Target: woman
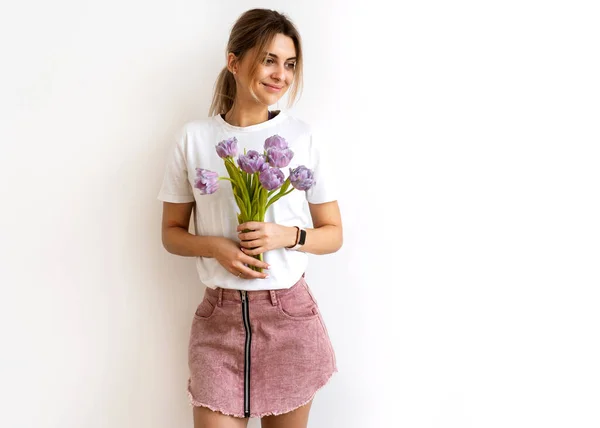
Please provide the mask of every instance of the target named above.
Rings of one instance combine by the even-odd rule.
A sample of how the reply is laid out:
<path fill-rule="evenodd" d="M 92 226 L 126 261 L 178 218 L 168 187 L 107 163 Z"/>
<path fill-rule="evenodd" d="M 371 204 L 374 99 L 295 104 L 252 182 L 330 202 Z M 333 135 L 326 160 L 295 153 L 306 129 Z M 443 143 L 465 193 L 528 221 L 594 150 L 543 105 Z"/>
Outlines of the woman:
<path fill-rule="evenodd" d="M 249 417 L 261 418 L 262 428 L 303 428 L 307 426 L 309 410 L 315 394 L 337 370 L 335 355 L 315 298 L 304 278 L 309 253 L 325 254 L 337 251 L 342 245 L 341 217 L 325 160 L 309 126 L 284 112 L 268 110 L 289 90 L 290 102 L 294 101 L 302 81 L 302 53 L 300 36 L 290 20 L 275 10 L 253 9 L 243 14 L 233 26 L 227 48 L 227 62 L 217 81 L 209 118 L 190 122 L 184 126 L 167 163 L 164 180 L 158 197 L 163 203 L 162 240 L 167 252 L 195 258 L 200 281 L 207 287 L 193 319 L 189 345 L 189 369 L 188 394 L 193 407 L 194 427 L 246 427 Z M 223 181 L 219 190 L 208 194 L 195 186 L 197 168 L 215 171 L 222 177 L 228 174 L 215 150 L 216 143 L 234 137 L 246 149 L 263 153 L 266 139 L 285 141 L 294 154 L 289 167 L 304 165 L 313 171 L 315 184 L 305 192 L 295 190 L 269 207 L 264 222 L 248 222 L 238 226 L 236 205 L 229 182 Z M 187 232 L 193 211 L 195 234 Z M 263 262 L 253 256 L 263 254 Z"/>

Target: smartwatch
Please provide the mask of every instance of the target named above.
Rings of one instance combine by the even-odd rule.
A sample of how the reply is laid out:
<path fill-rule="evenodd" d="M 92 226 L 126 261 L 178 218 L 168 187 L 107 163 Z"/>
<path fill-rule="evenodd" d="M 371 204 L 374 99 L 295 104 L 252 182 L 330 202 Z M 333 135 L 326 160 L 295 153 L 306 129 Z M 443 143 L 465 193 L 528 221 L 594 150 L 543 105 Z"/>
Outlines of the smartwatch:
<path fill-rule="evenodd" d="M 295 226 L 298 230 L 297 240 L 296 244 L 292 247 L 287 247 L 287 249 L 292 250 L 296 250 L 303 246 L 305 244 L 306 238 L 306 230 L 297 226 Z"/>

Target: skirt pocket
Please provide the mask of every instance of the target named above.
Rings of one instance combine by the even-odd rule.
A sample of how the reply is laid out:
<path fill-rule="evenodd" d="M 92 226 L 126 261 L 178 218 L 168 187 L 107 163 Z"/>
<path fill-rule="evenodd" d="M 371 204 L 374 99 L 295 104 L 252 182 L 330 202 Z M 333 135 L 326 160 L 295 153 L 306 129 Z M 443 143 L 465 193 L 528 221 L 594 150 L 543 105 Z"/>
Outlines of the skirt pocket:
<path fill-rule="evenodd" d="M 200 320 L 206 320 L 212 317 L 216 311 L 217 305 L 217 298 L 207 294 L 205 294 L 203 299 L 199 305 L 198 305 L 193 318 Z"/>
<path fill-rule="evenodd" d="M 319 315 L 318 305 L 304 286 L 300 285 L 291 292 L 278 295 L 277 302 L 277 306 L 280 314 L 286 318 L 299 321 L 316 319 Z"/>

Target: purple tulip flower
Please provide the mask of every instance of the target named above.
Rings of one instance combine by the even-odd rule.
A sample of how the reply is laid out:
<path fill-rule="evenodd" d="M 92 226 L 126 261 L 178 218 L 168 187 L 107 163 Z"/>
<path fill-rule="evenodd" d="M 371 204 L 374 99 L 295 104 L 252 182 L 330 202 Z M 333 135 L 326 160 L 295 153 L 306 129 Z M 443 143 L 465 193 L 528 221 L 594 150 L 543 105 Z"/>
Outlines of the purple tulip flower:
<path fill-rule="evenodd" d="M 277 168 L 270 167 L 265 169 L 260 173 L 259 178 L 260 182 L 264 188 L 269 191 L 274 190 L 280 187 L 284 183 L 285 179 L 283 172 Z"/>
<path fill-rule="evenodd" d="M 271 148 L 267 150 L 267 159 L 269 163 L 272 167 L 281 168 L 287 167 L 294 155 L 293 150 L 288 149 Z"/>
<path fill-rule="evenodd" d="M 252 150 L 249 150 L 246 155 L 241 154 L 238 158 L 238 164 L 241 169 L 245 172 L 249 174 L 253 174 L 262 170 L 267 163 L 264 155 L 260 154 L 256 151 Z"/>
<path fill-rule="evenodd" d="M 235 157 L 237 154 L 237 140 L 235 136 L 233 138 L 221 141 L 216 145 L 216 150 L 220 158 Z"/>
<path fill-rule="evenodd" d="M 288 144 L 286 140 L 282 137 L 276 134 L 265 140 L 264 148 L 266 152 L 267 151 L 272 148 L 276 148 L 281 150 L 286 149 L 288 148 Z"/>
<path fill-rule="evenodd" d="M 196 168 L 196 176 L 195 187 L 199 189 L 202 194 L 213 194 L 218 190 L 219 186 L 218 179 L 219 177 L 217 173 L 212 171 L 200 168 Z"/>
<path fill-rule="evenodd" d="M 290 167 L 290 181 L 293 187 L 299 190 L 305 191 L 309 189 L 313 186 L 315 182 L 313 172 L 309 169 L 303 165 L 302 165 L 292 170 Z"/>

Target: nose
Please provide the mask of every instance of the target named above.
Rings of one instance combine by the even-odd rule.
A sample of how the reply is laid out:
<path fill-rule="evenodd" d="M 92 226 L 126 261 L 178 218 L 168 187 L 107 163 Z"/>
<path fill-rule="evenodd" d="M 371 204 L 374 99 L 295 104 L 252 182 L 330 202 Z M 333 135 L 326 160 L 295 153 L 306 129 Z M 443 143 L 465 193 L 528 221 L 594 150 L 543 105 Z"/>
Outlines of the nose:
<path fill-rule="evenodd" d="M 285 77 L 285 65 L 283 64 L 279 64 L 275 69 L 273 72 L 272 77 L 277 80 L 283 80 Z"/>

